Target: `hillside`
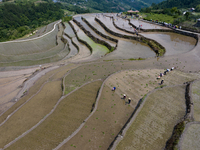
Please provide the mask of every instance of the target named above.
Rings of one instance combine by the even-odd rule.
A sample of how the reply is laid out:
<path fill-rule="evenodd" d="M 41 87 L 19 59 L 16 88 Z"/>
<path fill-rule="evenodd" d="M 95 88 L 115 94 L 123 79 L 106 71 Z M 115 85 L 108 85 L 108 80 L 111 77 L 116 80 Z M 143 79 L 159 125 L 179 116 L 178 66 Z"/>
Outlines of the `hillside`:
<path fill-rule="evenodd" d="M 141 8 L 150 6 L 153 3 L 158 3 L 164 0 L 121 0 L 123 1 L 117 0 L 59 0 L 61 1 L 70 4 L 74 6 L 79 6 L 84 8 L 88 8 L 96 10 L 103 12 L 117 12 L 126 11 L 128 9 L 133 8 L 131 9 L 136 10 L 141 9 Z"/>
<path fill-rule="evenodd" d="M 154 8 L 162 8 L 160 9 L 169 8 L 175 7 L 182 8 L 188 8 L 192 7 L 190 8 L 194 7 L 195 8 L 199 3 L 200 5 L 200 1 L 198 0 L 168 0 L 164 1 L 154 6 Z"/>

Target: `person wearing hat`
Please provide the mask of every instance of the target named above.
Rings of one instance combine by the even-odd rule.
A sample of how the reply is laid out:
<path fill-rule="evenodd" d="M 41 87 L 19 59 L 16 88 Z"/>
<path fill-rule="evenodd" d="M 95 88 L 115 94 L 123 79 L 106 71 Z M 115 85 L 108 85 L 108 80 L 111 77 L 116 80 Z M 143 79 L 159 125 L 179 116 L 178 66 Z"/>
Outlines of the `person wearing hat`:
<path fill-rule="evenodd" d="M 131 98 L 128 98 L 128 104 L 132 103 L 131 102 Z"/>

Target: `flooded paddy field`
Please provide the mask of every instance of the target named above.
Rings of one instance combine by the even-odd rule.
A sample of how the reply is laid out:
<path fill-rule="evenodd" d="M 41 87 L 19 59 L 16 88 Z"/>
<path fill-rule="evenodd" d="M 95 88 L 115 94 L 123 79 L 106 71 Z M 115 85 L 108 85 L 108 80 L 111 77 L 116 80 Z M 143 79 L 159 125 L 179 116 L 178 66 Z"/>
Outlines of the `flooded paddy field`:
<path fill-rule="evenodd" d="M 140 24 L 141 26 L 141 28 L 144 29 L 162 29 L 171 30 L 171 29 L 158 25 L 152 24 L 142 21 L 135 19 L 131 19 L 130 22 L 131 23 L 137 27 L 139 27 Z"/>
<path fill-rule="evenodd" d="M 142 33 L 140 34 L 148 38 L 156 40 L 158 42 L 165 47 L 166 51 L 164 55 L 165 56 L 174 55 L 183 53 L 188 52 L 194 48 L 196 43 L 197 42 L 195 38 L 179 34 L 175 33 L 165 32 L 160 33 L 156 32 L 149 32 L 145 33 Z"/>
<path fill-rule="evenodd" d="M 116 50 L 102 58 L 104 60 L 109 60 L 124 59 L 128 59 L 135 58 L 133 59 L 142 58 L 146 58 L 155 57 L 156 55 L 156 54 L 147 44 L 132 40 L 128 40 L 124 39 L 123 40 L 119 40 L 118 44 L 118 48 L 117 46 Z"/>

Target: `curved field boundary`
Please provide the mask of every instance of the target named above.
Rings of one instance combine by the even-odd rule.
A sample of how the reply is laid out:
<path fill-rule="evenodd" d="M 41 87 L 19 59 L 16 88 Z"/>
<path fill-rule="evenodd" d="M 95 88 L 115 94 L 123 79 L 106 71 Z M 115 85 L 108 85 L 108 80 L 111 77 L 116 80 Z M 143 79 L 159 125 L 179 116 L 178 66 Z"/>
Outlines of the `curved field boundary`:
<path fill-rule="evenodd" d="M 41 120 L 35 125 L 31 128 L 25 132 L 21 135 L 17 137 L 17 138 L 6 145 L 4 146 L 3 150 L 7 148 L 14 143 L 26 135 L 37 127 L 44 121 L 46 120 L 46 118 L 50 116 L 55 110 L 61 101 L 69 95 L 81 88 L 87 84 L 97 81 L 102 80 L 100 79 L 96 80 L 95 80 L 91 82 L 91 81 L 84 84 L 78 88 L 73 91 L 72 91 L 66 95 L 61 97 L 53 108 L 50 112 L 51 113 L 49 113 Z"/>
<path fill-rule="evenodd" d="M 64 35 L 62 36 L 66 43 L 67 43 L 69 50 L 69 51 L 68 55 L 64 58 L 62 60 L 68 59 L 77 55 L 79 51 L 78 51 L 77 47 L 74 46 L 74 44 L 72 44 L 72 40 L 66 36 Z"/>
<path fill-rule="evenodd" d="M 81 26 L 81 23 L 77 21 L 77 20 L 73 18 L 73 21 L 82 29 L 85 34 L 89 37 L 96 43 L 98 43 L 104 45 L 112 52 L 114 49 L 114 47 L 113 47 L 108 43 L 107 42 L 96 37 L 91 34 L 90 31 L 86 30 L 82 24 Z"/>
<path fill-rule="evenodd" d="M 126 133 L 129 128 L 136 118 L 139 113 L 143 107 L 147 99 L 150 95 L 158 90 L 159 90 L 162 88 L 157 88 L 159 89 L 155 89 L 149 92 L 147 95 L 142 98 L 141 98 L 136 107 L 134 111 L 131 115 L 127 122 L 126 123 L 122 128 L 120 132 L 117 135 L 114 140 L 110 145 L 108 149 L 109 150 L 114 150 L 118 144 L 123 138 L 123 135 L 124 137 Z M 181 86 L 183 85 L 181 84 L 180 85 L 176 85 L 161 87 L 163 88 L 161 89 L 167 88 Z"/>
<path fill-rule="evenodd" d="M 115 39 L 106 35 L 105 35 L 97 30 L 97 29 L 88 22 L 87 19 L 86 19 L 82 17 L 82 20 L 95 32 L 99 35 L 105 38 L 114 42 L 118 43 L 118 39 Z"/>
<path fill-rule="evenodd" d="M 55 30 L 57 23 L 58 25 L 61 21 L 60 19 L 55 25 L 54 23 L 54 28 L 52 30 L 45 34 L 39 37 L 34 38 L 25 40 L 9 41 L 5 42 L 1 42 L 0 44 L 9 43 L 23 42 L 25 42 L 38 39 L 43 37 L 49 34 Z"/>
<path fill-rule="evenodd" d="M 71 22 L 69 22 L 69 24 L 74 32 L 79 42 L 80 42 L 87 46 L 88 48 L 91 52 L 91 55 L 93 50 L 92 48 L 88 43 L 84 41 L 79 38 L 75 29 Z"/>
<path fill-rule="evenodd" d="M 36 80 L 40 78 L 40 77 L 44 75 L 48 72 L 54 69 L 58 68 L 58 66 L 56 66 L 46 69 L 43 71 L 35 75 L 35 76 L 28 80 L 24 82 L 23 87 L 20 91 L 16 96 L 16 97 L 14 98 L 19 100 L 24 94 L 24 92 L 29 90 L 31 86 L 32 87 L 33 86 Z M 14 105 L 14 104 L 11 106 L 2 113 L 0 115 L 1 116 L 9 109 Z M 11 115 L 12 114 L 8 115 L 11 116 Z"/>
<path fill-rule="evenodd" d="M 77 48 L 77 49 L 79 53 L 80 48 L 79 47 L 76 43 L 75 44 L 72 37 L 71 37 L 66 33 L 63 34 L 65 35 L 70 39 L 71 39 L 72 44 Z"/>
<path fill-rule="evenodd" d="M 95 16 L 95 21 L 96 21 L 109 33 L 115 36 L 122 38 L 135 40 L 139 40 L 139 37 L 132 35 L 134 36 L 125 35 L 115 32 L 111 30 L 105 25 L 104 24 L 101 20 L 96 17 Z"/>
<path fill-rule="evenodd" d="M 109 33 L 122 38 L 134 40 L 148 44 L 154 51 L 157 55 L 158 56 L 163 56 L 166 50 L 161 44 L 156 41 L 152 39 L 147 38 L 143 36 L 138 37 L 134 36 L 123 35 L 115 32 L 106 27 L 106 25 L 105 25 L 97 18 L 95 18 L 95 22 L 96 20 L 108 33 L 109 31 Z"/>

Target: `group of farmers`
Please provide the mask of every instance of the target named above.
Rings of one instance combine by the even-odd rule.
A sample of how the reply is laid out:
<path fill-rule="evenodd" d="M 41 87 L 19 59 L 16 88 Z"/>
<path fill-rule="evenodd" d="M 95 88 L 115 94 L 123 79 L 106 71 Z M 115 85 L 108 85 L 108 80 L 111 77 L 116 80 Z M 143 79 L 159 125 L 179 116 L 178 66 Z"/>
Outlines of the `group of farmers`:
<path fill-rule="evenodd" d="M 159 79 L 165 75 L 168 74 L 166 73 L 171 71 L 169 70 L 173 71 L 174 69 L 174 67 L 170 68 L 172 69 L 165 69 L 167 70 L 163 72 L 165 73 L 160 73 L 160 75 L 156 78 Z M 162 79 L 160 85 L 162 85 L 164 83 L 164 79 L 163 81 Z"/>
<path fill-rule="evenodd" d="M 126 104 L 130 104 L 131 102 L 131 98 L 128 98 L 128 102 L 126 102 Z M 126 100 L 126 94 L 123 94 L 123 98 L 122 99 Z M 113 86 L 112 91 L 115 91 L 116 89 L 116 87 L 114 87 Z"/>

